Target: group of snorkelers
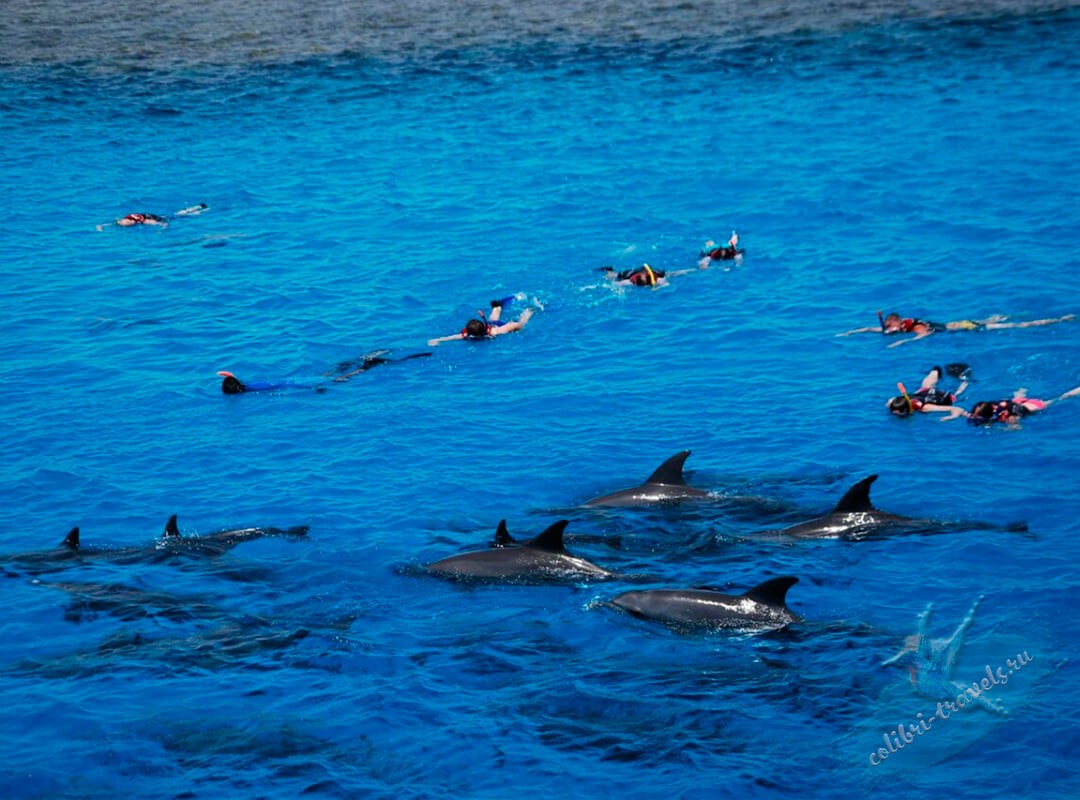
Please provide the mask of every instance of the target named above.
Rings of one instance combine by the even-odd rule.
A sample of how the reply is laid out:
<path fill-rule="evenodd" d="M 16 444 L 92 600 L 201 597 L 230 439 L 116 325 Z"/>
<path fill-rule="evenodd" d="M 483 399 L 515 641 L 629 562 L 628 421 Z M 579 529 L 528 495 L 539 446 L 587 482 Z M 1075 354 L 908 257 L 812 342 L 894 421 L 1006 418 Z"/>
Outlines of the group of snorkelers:
<path fill-rule="evenodd" d="M 525 327 L 534 312 L 531 307 L 524 309 L 516 319 L 503 319 L 503 314 L 517 297 L 509 296 L 490 302 L 491 310 L 486 314 L 481 310 L 477 310 L 477 317 L 469 319 L 460 332 L 428 340 L 428 346 L 435 346 L 444 342 L 464 340 L 477 341 L 520 330 Z M 612 266 L 601 267 L 607 278 L 621 285 L 648 287 L 667 285 L 667 278 L 690 273 L 696 271 L 691 269 L 672 271 L 656 269 L 646 263 L 639 267 L 617 272 Z M 727 243 L 719 246 L 711 240 L 706 243 L 700 255 L 699 267 L 705 269 L 711 260 L 731 260 L 740 257 L 744 251 L 738 247 L 738 235 L 734 230 Z"/>
<path fill-rule="evenodd" d="M 971 369 L 965 364 L 948 364 L 945 373 L 960 380 L 960 384 L 952 391 L 946 391 L 937 386 L 944 373 L 940 366 L 934 366 L 923 379 L 919 389 L 909 393 L 902 382 L 897 384 L 902 394 L 889 399 L 886 404 L 891 414 L 905 418 L 915 413 L 941 413 L 943 421 L 965 416 L 973 424 L 983 425 L 998 422 L 1014 426 L 1023 418 L 1043 410 L 1053 403 L 1065 398 L 1080 395 L 1080 385 L 1051 400 L 1045 400 L 1027 397 L 1027 389 L 1020 388 L 1008 399 L 976 402 L 969 412 L 955 403 L 968 387 L 971 379 Z"/>
<path fill-rule="evenodd" d="M 689 269 L 670 271 L 655 268 L 644 262 L 641 266 L 619 271 L 611 266 L 600 267 L 606 278 L 621 286 L 653 287 L 667 285 L 669 278 L 692 273 L 696 270 Z M 706 242 L 700 253 L 698 265 L 700 269 L 706 269 L 712 261 L 738 260 L 745 251 L 738 247 L 739 238 L 737 233 L 733 231 L 727 243 L 720 245 L 711 240 Z"/>
<path fill-rule="evenodd" d="M 427 344 L 432 347 L 451 341 L 481 341 L 522 330 L 536 312 L 532 306 L 527 306 L 515 317 L 510 317 L 511 307 L 524 296 L 511 295 L 490 301 L 490 311 L 477 310 L 476 316 L 469 319 L 460 331 L 428 340 Z M 226 394 L 239 394 L 253 392 L 277 392 L 295 389 L 313 389 L 323 391 L 325 387 L 321 384 L 315 385 L 285 381 L 271 382 L 244 382 L 231 372 L 220 370 L 218 374 L 222 379 L 222 392 Z M 387 350 L 380 350 L 340 364 L 323 375 L 337 381 L 344 381 L 355 375 L 380 365 L 430 356 L 431 352 L 420 352 L 398 359 L 386 359 Z M 664 271 L 645 265 L 618 273 L 611 267 L 602 268 L 609 278 L 622 285 L 650 287 L 666 285 L 668 277 L 690 273 L 696 270 Z M 699 268 L 706 268 L 711 260 L 736 260 L 744 251 L 738 247 L 738 235 L 734 231 L 726 244 L 718 245 L 710 239 L 701 252 Z M 125 224 L 119 219 L 116 224 Z"/>
<path fill-rule="evenodd" d="M 902 382 L 896 384 L 901 394 L 887 400 L 888 411 L 897 416 L 906 417 L 918 413 L 941 413 L 943 421 L 963 416 L 975 424 L 1005 423 L 1010 425 L 1065 398 L 1080 395 L 1080 385 L 1051 400 L 1030 398 L 1022 387 L 1006 399 L 976 402 L 969 412 L 956 403 L 971 383 L 971 369 L 965 364 L 949 364 L 945 370 L 935 365 L 924 378 L 918 389 L 909 393 Z M 978 320 L 966 319 L 940 323 L 878 311 L 878 325 L 858 328 L 837 335 L 844 336 L 859 333 L 880 333 L 884 335 L 914 334 L 890 344 L 891 348 L 941 332 L 980 331 L 1042 326 L 1073 320 L 1075 314 L 1012 323 L 999 314 Z M 512 295 L 490 301 L 490 312 L 478 311 L 459 332 L 427 340 L 429 347 L 452 341 L 481 341 L 524 329 L 534 313 L 534 308 L 526 306 L 516 318 L 503 317 L 519 297 Z M 653 287 L 667 285 L 669 278 L 694 272 L 692 268 L 674 271 L 658 269 L 645 263 L 638 267 L 622 270 L 609 266 L 600 267 L 607 279 L 620 286 Z M 387 358 L 388 350 L 379 350 L 339 364 L 323 376 L 341 382 L 376 366 L 430 356 L 431 352 L 422 352 L 396 359 Z M 290 382 L 243 382 L 231 372 L 221 371 L 223 393 L 230 394 L 265 391 L 282 391 L 297 388 L 323 390 L 324 386 Z M 723 245 L 709 239 L 700 251 L 698 267 L 705 270 L 713 261 L 739 260 L 744 252 L 739 246 L 739 235 L 735 231 Z M 166 226 L 171 218 L 197 215 L 208 209 L 205 202 L 179 210 L 167 217 L 145 212 L 130 213 L 112 222 L 121 228 L 142 225 Z M 946 373 L 960 381 L 953 391 L 942 390 L 938 384 Z"/>
<path fill-rule="evenodd" d="M 942 413 L 942 422 L 962 416 L 975 425 L 987 425 L 997 422 L 1013 426 L 1025 417 L 1043 410 L 1052 404 L 1066 398 L 1080 395 L 1080 385 L 1050 400 L 1027 397 L 1027 389 L 1019 388 L 1007 399 L 978 401 L 968 412 L 955 403 L 971 383 L 971 369 L 965 364 L 949 364 L 944 372 L 940 366 L 933 367 L 925 377 L 916 391 L 909 393 L 902 382 L 896 385 L 902 394 L 890 398 L 886 405 L 892 415 L 904 417 L 917 413 Z M 905 318 L 894 312 L 884 316 L 878 311 L 879 325 L 854 329 L 837 335 L 873 332 L 885 335 L 914 334 L 913 336 L 890 344 L 890 348 L 940 332 L 979 331 L 1043 326 L 1075 319 L 1075 314 L 1020 322 L 1008 322 L 1006 316 L 994 315 L 981 320 L 959 320 L 941 323 L 912 318 Z M 945 373 L 960 380 L 958 385 L 952 392 L 943 390 L 937 386 Z"/>

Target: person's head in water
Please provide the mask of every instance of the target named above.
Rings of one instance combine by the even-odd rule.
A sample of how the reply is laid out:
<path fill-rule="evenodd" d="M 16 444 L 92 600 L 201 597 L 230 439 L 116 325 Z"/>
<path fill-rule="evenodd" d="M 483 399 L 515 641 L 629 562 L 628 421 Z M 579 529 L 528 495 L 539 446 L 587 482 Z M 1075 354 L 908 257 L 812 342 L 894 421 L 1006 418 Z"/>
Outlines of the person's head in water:
<path fill-rule="evenodd" d="M 225 394 L 235 394 L 244 393 L 246 390 L 242 382 L 233 375 L 229 374 L 224 376 L 222 383 L 222 392 Z"/>
<path fill-rule="evenodd" d="M 968 418 L 971 423 L 978 425 L 991 423 L 999 414 L 999 404 L 992 401 L 980 401 L 973 406 Z"/>
<path fill-rule="evenodd" d="M 463 331 L 464 338 L 473 339 L 485 339 L 488 335 L 488 325 L 482 320 L 473 318 L 468 321 Z"/>
<path fill-rule="evenodd" d="M 883 332 L 892 333 L 901 331 L 902 327 L 902 319 L 898 313 L 890 313 L 883 318 L 882 325 Z"/>
<path fill-rule="evenodd" d="M 653 286 L 657 285 L 658 279 L 664 277 L 665 274 L 663 270 L 654 270 L 648 263 L 644 263 L 640 268 L 633 271 L 628 277 L 631 284 L 635 286 Z"/>
<path fill-rule="evenodd" d="M 891 398 L 888 403 L 888 408 L 891 414 L 903 417 L 909 416 L 914 412 L 913 404 L 909 397 L 902 395 Z"/>

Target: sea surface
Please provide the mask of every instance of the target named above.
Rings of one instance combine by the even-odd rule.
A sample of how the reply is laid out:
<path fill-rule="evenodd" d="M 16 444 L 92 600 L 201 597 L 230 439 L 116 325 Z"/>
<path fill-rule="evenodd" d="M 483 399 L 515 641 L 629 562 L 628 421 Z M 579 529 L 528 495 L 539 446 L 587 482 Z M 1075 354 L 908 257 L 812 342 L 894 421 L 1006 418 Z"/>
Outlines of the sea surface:
<path fill-rule="evenodd" d="M 0 687 L 0 796 L 10 798 L 566 797 L 679 798 L 1079 796 L 1080 594 L 1080 398 L 1065 399 L 1014 428 L 889 417 L 884 402 L 938 364 L 969 363 L 975 379 L 962 401 L 1003 398 L 1019 387 L 1048 400 L 1080 384 L 1080 323 L 937 335 L 895 348 L 880 334 L 835 335 L 877 323 L 878 309 L 942 322 L 1003 313 L 1016 322 L 1080 312 L 1080 2 L 480 2 L 91 2 L 11 0 L 0 22 L 0 184 L 4 191 L 0 284 L 0 554 L 4 605 Z M 735 595 L 782 574 L 799 577 L 786 599 L 804 622 L 769 634 L 688 633 L 630 617 L 607 602 L 627 588 L 711 586 Z M 426 575 L 424 564 L 489 544 L 500 519 L 519 540 L 567 518 L 567 549 L 628 577 L 606 583 L 461 585 Z M 932 604 L 927 631 L 944 640 L 978 602 L 950 677 L 965 687 L 1003 668 L 1010 679 L 983 689 L 994 703 L 935 718 L 939 701 L 906 670 L 888 666 Z M 807 542 L 757 535 L 826 513 L 853 483 L 873 473 L 876 506 L 938 523 L 915 535 Z M 663 460 L 688 448 L 687 481 L 712 495 L 704 502 L 639 509 L 585 509 L 588 498 L 643 482 Z M 524 330 L 486 342 L 427 345 L 505 295 L 537 311 Z M 156 543 L 171 514 L 192 543 L 231 528 L 308 526 L 304 537 L 265 536 L 219 552 L 160 549 Z M 686 273 L 655 289 L 614 288 L 598 269 L 641 265 Z M 701 245 L 739 231 L 744 257 L 697 269 Z M 385 348 L 390 359 L 432 353 L 333 381 L 334 365 Z M 111 225 L 129 211 L 167 215 L 200 202 L 208 209 L 155 228 Z M 225 397 L 218 372 L 294 386 Z M 59 543 L 78 525 L 83 549 L 74 556 Z M 904 743 L 901 731 L 933 717 L 936 724 Z"/>

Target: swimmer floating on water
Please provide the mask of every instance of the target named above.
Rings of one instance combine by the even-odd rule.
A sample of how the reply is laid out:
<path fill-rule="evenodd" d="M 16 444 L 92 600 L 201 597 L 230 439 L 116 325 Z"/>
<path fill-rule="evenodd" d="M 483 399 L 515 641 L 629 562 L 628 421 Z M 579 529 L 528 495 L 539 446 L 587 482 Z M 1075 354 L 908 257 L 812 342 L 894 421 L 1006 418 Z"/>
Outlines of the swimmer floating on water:
<path fill-rule="evenodd" d="M 163 227 L 167 226 L 170 218 L 174 217 L 191 216 L 203 213 L 208 207 L 204 202 L 197 205 L 178 210 L 168 217 L 147 213 L 130 213 L 110 223 L 101 224 L 96 226 L 97 230 L 102 231 L 106 225 L 111 224 L 121 227 L 130 227 L 140 225 L 153 225 Z"/>
<path fill-rule="evenodd" d="M 481 341 L 500 335 L 523 329 L 535 311 L 531 308 L 524 309 L 516 320 L 502 321 L 502 314 L 512 303 L 516 299 L 520 299 L 513 296 L 509 296 L 498 300 L 490 301 L 491 311 L 486 317 L 483 311 L 478 310 L 478 318 L 470 319 L 459 333 L 435 338 L 428 341 L 428 346 L 435 346 L 443 342 L 463 340 Z"/>
<path fill-rule="evenodd" d="M 1014 427 L 1024 418 L 1047 408 L 1052 404 L 1069 397 L 1080 395 L 1080 385 L 1051 400 L 1044 400 L 1027 397 L 1027 388 L 1019 388 L 1010 400 L 982 401 L 975 404 L 970 412 L 964 414 L 972 424 L 987 425 L 998 422 Z"/>
<path fill-rule="evenodd" d="M 668 285 L 668 278 L 686 274 L 696 271 L 692 269 L 673 271 L 667 271 L 651 267 L 647 262 L 641 266 L 617 272 L 612 266 L 605 266 L 598 269 L 604 272 L 606 277 L 617 285 L 622 286 L 655 287 Z M 704 262 L 699 268 L 704 269 L 708 267 L 708 263 Z"/>
<path fill-rule="evenodd" d="M 712 240 L 706 241 L 700 255 L 701 259 L 718 260 L 732 260 L 737 258 L 743 254 L 744 250 L 737 247 L 739 240 L 737 232 L 733 231 L 731 237 L 725 245 L 719 245 Z"/>
<path fill-rule="evenodd" d="M 950 419 L 965 414 L 962 408 L 953 404 L 969 385 L 970 377 L 970 368 L 965 364 L 956 363 L 947 365 L 946 370 L 950 376 L 958 378 L 961 382 L 955 392 L 947 392 L 936 387 L 944 373 L 940 366 L 933 367 L 923 380 L 919 389 L 909 395 L 903 383 L 897 383 L 902 395 L 890 399 L 886 404 L 891 414 L 905 418 L 916 412 L 923 413 L 942 412 L 949 415 L 944 419 Z"/>
<path fill-rule="evenodd" d="M 392 351 L 386 349 L 374 351 L 358 358 L 341 362 L 331 371 L 324 373 L 324 377 L 335 376 L 334 380 L 340 382 L 346 381 L 351 377 L 379 365 L 419 358 L 429 357 L 433 354 L 429 352 L 414 353 L 399 359 L 391 359 L 383 357 Z"/>
<path fill-rule="evenodd" d="M 238 394 L 260 392 L 282 392 L 295 389 L 314 389 L 319 392 L 319 387 L 301 383 L 289 382 L 269 382 L 263 381 L 243 382 L 232 373 L 228 371 L 218 371 L 218 375 L 223 378 L 221 388 L 223 394 Z"/>
<path fill-rule="evenodd" d="M 961 320 L 942 323 L 927 321 L 915 318 L 902 318 L 896 313 L 891 313 L 883 317 L 879 311 L 879 326 L 871 326 L 854 329 L 837 335 L 846 336 L 857 333 L 880 333 L 887 335 L 910 333 L 917 334 L 910 339 L 906 339 L 892 343 L 889 347 L 896 347 L 908 341 L 916 341 L 937 332 L 976 331 L 1034 327 L 1069 321 L 1075 318 L 1075 314 L 1068 314 L 1060 317 L 1018 322 L 1006 322 L 1007 317 L 1000 315 L 994 315 L 982 320 Z"/>
<path fill-rule="evenodd" d="M 417 358 L 429 357 L 433 354 L 429 352 L 415 353 L 399 359 L 385 358 L 392 351 L 385 349 L 374 351 L 358 358 L 341 362 L 333 369 L 323 374 L 325 378 L 333 376 L 337 382 L 347 381 L 351 377 L 380 365 L 399 362 Z M 243 382 L 232 373 L 227 371 L 220 371 L 216 373 L 223 378 L 221 387 L 223 394 L 238 394 L 256 392 L 281 392 L 301 389 L 306 390 L 325 391 L 325 387 L 318 384 L 300 383 L 287 381 L 279 382 Z"/>

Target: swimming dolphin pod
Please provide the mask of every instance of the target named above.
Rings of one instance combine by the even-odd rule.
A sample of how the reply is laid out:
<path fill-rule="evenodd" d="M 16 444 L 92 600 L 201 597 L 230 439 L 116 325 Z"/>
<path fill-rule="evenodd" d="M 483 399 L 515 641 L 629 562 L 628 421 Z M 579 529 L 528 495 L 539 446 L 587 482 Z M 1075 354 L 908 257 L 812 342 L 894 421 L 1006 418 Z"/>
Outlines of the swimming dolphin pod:
<path fill-rule="evenodd" d="M 707 497 L 708 492 L 687 485 L 683 476 L 683 466 L 692 451 L 684 450 L 672 456 L 660 465 L 642 485 L 621 490 L 589 500 L 585 505 L 589 506 L 624 507 L 639 506 Z"/>
<path fill-rule="evenodd" d="M 71 602 L 64 615 L 70 621 L 78 622 L 90 620 L 102 613 L 113 616 L 125 621 L 132 621 L 158 617 L 175 622 L 206 620 L 222 617 L 224 612 L 199 597 L 184 597 L 172 594 L 119 583 L 88 583 L 72 581 L 54 581 L 48 582 L 37 580 L 36 585 L 65 592 L 71 597 Z"/>
<path fill-rule="evenodd" d="M 616 574 L 586 560 L 571 554 L 564 548 L 563 535 L 569 521 L 561 519 L 530 540 L 519 543 L 510 536 L 506 527 L 506 520 L 501 520 L 492 545 L 489 549 L 472 551 L 440 560 L 427 565 L 427 570 L 437 576 L 460 580 L 510 581 L 527 583 L 546 582 L 576 582 L 586 580 L 605 580 L 615 578 Z"/>
<path fill-rule="evenodd" d="M 764 631 L 782 628 L 801 619 L 786 606 L 787 590 L 799 580 L 795 577 L 785 576 L 768 580 L 739 595 L 729 595 L 710 589 L 660 589 L 623 592 L 611 600 L 612 605 L 640 618 L 661 622 L 677 628 L 696 628 L 729 631 Z"/>
<path fill-rule="evenodd" d="M 65 562 L 82 558 L 98 558 L 119 563 L 128 563 L 163 560 L 178 555 L 218 556 L 244 542 L 266 537 L 285 537 L 296 538 L 306 536 L 309 526 L 296 526 L 288 528 L 260 527 L 224 530 L 204 535 L 182 535 L 177 524 L 177 515 L 172 515 L 167 522 L 162 536 L 150 544 L 130 547 L 87 547 L 82 544 L 79 526 L 74 526 L 59 544 L 51 549 L 11 555 L 2 559 L 35 570 L 57 569 Z"/>

